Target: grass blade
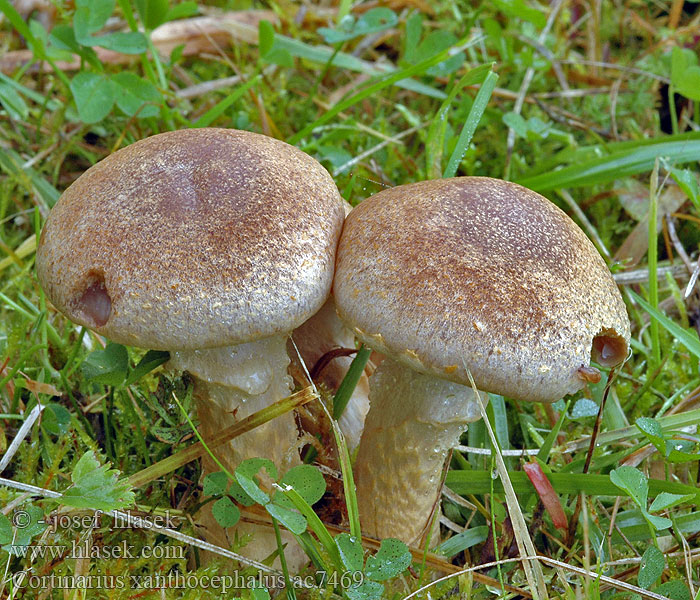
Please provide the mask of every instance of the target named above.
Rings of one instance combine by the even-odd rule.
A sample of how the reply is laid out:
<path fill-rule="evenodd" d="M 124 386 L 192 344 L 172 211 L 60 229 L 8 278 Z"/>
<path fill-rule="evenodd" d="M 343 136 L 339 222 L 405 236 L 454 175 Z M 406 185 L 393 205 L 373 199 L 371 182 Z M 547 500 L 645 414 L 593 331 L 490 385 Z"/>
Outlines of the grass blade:
<path fill-rule="evenodd" d="M 617 179 L 651 170 L 658 158 L 665 157 L 669 163 L 680 164 L 700 160 L 700 140 L 690 139 L 669 142 L 663 137 L 651 143 L 617 151 L 603 157 L 591 159 L 579 164 L 573 164 L 555 171 L 546 172 L 535 176 L 518 179 L 517 183 L 539 192 L 560 188 L 583 186 L 606 183 Z"/>
<path fill-rule="evenodd" d="M 371 75 L 380 75 L 395 72 L 396 67 L 385 65 L 380 66 L 360 59 L 350 54 L 335 51 L 333 48 L 321 46 L 313 46 L 280 34 L 275 34 L 275 43 L 278 48 L 286 51 L 293 56 L 319 64 L 333 66 L 343 69 Z M 420 82 L 410 79 L 401 79 L 393 83 L 398 87 L 428 96 L 440 99 L 444 99 L 447 95 L 442 91 Z"/>
<path fill-rule="evenodd" d="M 333 418 L 337 420 L 341 417 L 363 373 L 367 362 L 371 354 L 371 349 L 364 346 L 362 346 L 358 351 L 341 383 L 338 388 L 333 400 Z"/>
<path fill-rule="evenodd" d="M 629 293 L 632 297 L 649 315 L 666 329 L 671 335 L 682 343 L 691 353 L 700 359 L 700 340 L 697 334 L 692 330 L 683 328 L 654 307 L 634 292 L 629 289 Z"/>
<path fill-rule="evenodd" d="M 577 494 L 582 491 L 589 495 L 608 496 L 618 496 L 623 495 L 620 490 L 610 480 L 608 475 L 573 473 L 553 473 L 548 475 L 553 487 L 558 494 Z M 495 493 L 503 493 L 503 486 L 500 478 L 493 482 L 490 471 L 478 471 L 449 471 L 446 478 L 446 485 L 455 492 L 459 494 L 486 494 L 490 493 L 492 481 Z M 668 492 L 682 495 L 691 494 L 695 496 L 696 502 L 700 502 L 700 491 L 696 487 L 680 483 L 649 478 L 649 489 L 650 495 L 655 495 L 661 492 Z M 509 471 L 508 475 L 516 495 L 534 493 L 534 489 L 526 474 L 521 471 Z"/>
<path fill-rule="evenodd" d="M 491 72 L 492 66 L 485 64 L 471 70 L 455 83 L 433 119 L 429 128 L 426 145 L 426 172 L 429 179 L 436 179 L 441 177 L 441 164 L 447 126 L 447 116 L 451 106 L 459 92 L 467 86 L 482 83 L 489 72 Z"/>
<path fill-rule="evenodd" d="M 257 75 L 238 88 L 207 111 L 190 126 L 193 128 L 207 127 L 230 107 L 234 103 L 243 96 L 243 94 L 260 81 L 262 75 Z"/>
<path fill-rule="evenodd" d="M 293 145 L 297 144 L 317 127 L 329 121 L 337 115 L 366 98 L 397 82 L 425 72 L 429 68 L 442 62 L 451 56 L 453 51 L 452 47 L 440 52 L 425 60 L 385 77 L 337 104 L 316 120 L 291 137 L 287 142 Z M 456 46 L 465 45 L 464 42 Z"/>
<path fill-rule="evenodd" d="M 498 79 L 498 75 L 491 70 L 486 77 L 478 92 L 461 132 L 454 150 L 446 168 L 443 174 L 443 178 L 453 177 L 456 173 L 460 163 L 466 152 L 478 124 L 482 117 Z"/>

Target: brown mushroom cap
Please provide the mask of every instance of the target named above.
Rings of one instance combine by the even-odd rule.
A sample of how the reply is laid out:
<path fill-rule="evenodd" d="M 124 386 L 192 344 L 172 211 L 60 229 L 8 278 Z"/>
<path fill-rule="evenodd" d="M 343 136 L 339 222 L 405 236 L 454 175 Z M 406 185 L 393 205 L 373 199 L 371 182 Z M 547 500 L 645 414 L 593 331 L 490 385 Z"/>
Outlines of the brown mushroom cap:
<path fill-rule="evenodd" d="M 286 143 L 250 132 L 211 128 L 182 130 L 155 135 L 117 151 L 89 169 L 65 191 L 48 218 L 37 252 L 38 277 L 50 300 L 71 319 L 121 343 L 156 349 L 191 349 L 238 344 L 289 331 L 314 314 L 326 300 L 332 282 L 335 252 L 344 216 L 342 200 L 331 177 L 316 160 Z"/>
<path fill-rule="evenodd" d="M 578 367 L 589 364 L 592 356 L 606 367 L 619 363 L 627 356 L 630 328 L 624 304 L 605 263 L 587 237 L 564 212 L 539 194 L 513 183 L 482 177 L 466 177 L 421 182 L 385 190 L 364 201 L 347 217 L 338 251 L 334 291 L 339 314 L 366 344 L 417 370 L 468 385 L 467 367 L 480 389 L 524 400 L 553 401 L 584 386 L 577 374 Z"/>

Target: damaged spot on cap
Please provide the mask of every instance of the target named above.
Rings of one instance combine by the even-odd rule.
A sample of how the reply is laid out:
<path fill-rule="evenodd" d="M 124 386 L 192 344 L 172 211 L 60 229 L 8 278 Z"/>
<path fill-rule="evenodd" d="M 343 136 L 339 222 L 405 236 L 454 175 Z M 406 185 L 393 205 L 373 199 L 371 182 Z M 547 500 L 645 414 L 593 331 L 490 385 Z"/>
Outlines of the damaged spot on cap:
<path fill-rule="evenodd" d="M 627 356 L 628 348 L 626 341 L 613 332 L 603 332 L 594 338 L 591 353 L 592 360 L 603 366 L 610 367 L 614 366 L 624 361 Z"/>
<path fill-rule="evenodd" d="M 92 274 L 90 281 L 77 302 L 78 308 L 93 327 L 103 327 L 107 322 L 111 314 L 112 306 L 111 299 L 106 289 L 103 276 Z"/>

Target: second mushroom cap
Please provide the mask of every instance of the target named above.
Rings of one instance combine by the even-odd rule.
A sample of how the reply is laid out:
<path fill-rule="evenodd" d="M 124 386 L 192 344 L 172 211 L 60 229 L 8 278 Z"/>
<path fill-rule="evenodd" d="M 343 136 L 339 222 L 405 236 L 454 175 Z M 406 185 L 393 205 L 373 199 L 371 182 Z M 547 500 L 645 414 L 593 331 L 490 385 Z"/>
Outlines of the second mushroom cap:
<path fill-rule="evenodd" d="M 606 367 L 621 362 L 627 355 L 630 331 L 625 307 L 607 266 L 587 237 L 565 213 L 542 196 L 517 184 L 484 177 L 464 177 L 420 182 L 385 190 L 363 201 L 347 218 L 338 251 L 334 293 L 340 315 L 368 345 L 419 371 L 461 383 L 468 383 L 467 368 L 472 374 L 479 389 L 525 400 L 554 401 L 583 387 L 583 382 L 577 375 L 578 367 L 590 364 L 591 356 Z"/>

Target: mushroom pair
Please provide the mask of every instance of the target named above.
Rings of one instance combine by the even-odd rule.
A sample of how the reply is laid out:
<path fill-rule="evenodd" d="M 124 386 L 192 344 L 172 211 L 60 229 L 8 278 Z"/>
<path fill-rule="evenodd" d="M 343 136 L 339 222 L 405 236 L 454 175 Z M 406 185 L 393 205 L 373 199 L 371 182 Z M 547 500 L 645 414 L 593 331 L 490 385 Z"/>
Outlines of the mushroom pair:
<path fill-rule="evenodd" d="M 389 356 L 372 376 L 368 414 L 355 469 L 364 533 L 416 542 L 424 535 L 439 494 L 440 475 L 447 454 L 468 422 L 480 416 L 471 389 L 465 386 L 470 372 L 480 389 L 526 400 L 553 401 L 584 386 L 578 370 L 592 359 L 605 366 L 617 364 L 628 354 L 629 324 L 622 301 L 606 266 L 586 237 L 563 212 L 540 196 L 517 185 L 486 178 L 456 178 L 397 187 L 368 198 L 348 216 L 339 248 L 334 290 L 340 316 L 363 342 Z M 65 192 L 47 220 L 37 252 L 38 277 L 53 304 L 74 321 L 123 344 L 171 351 L 171 364 L 192 374 L 204 437 L 290 393 L 285 342 L 289 332 L 315 314 L 329 297 L 336 247 L 343 221 L 343 204 L 331 177 L 317 162 L 299 150 L 271 138 L 236 130 L 201 129 L 163 133 L 130 145 L 93 166 Z M 288 414 L 238 438 L 219 457 L 231 470 L 246 457 L 267 456 L 284 469 L 298 461 L 295 420 Z M 262 558 L 275 547 L 272 537 L 256 531 L 251 557 Z"/>
<path fill-rule="evenodd" d="M 565 213 L 540 195 L 518 185 L 480 176 L 420 182 L 388 189 L 365 200 L 347 216 L 339 246 L 333 292 L 340 317 L 364 343 L 388 356 L 370 378 L 370 405 L 354 470 L 363 533 L 381 538 L 397 537 L 408 543 L 419 543 L 427 532 L 434 507 L 438 505 L 444 461 L 468 423 L 481 417 L 469 380 L 470 373 L 479 389 L 526 401 L 551 402 L 582 389 L 590 359 L 605 367 L 622 363 L 628 352 L 630 327 L 624 304 L 608 269 L 590 241 Z"/>
<path fill-rule="evenodd" d="M 343 202 L 333 180 L 318 162 L 300 150 L 275 139 L 249 132 L 211 128 L 183 130 L 155 135 L 120 150 L 89 169 L 68 188 L 53 209 L 43 230 L 37 253 L 37 276 L 52 303 L 71 320 L 125 345 L 171 351 L 171 366 L 193 374 L 201 434 L 206 437 L 291 393 L 286 340 L 292 330 L 317 312 L 328 298 L 332 282 L 336 249 L 344 218 Z M 215 454 L 230 471 L 246 458 L 261 456 L 271 459 L 282 472 L 299 462 L 295 417 L 289 413 L 235 439 Z M 263 559 L 276 548 L 274 534 L 257 531 L 244 552 L 253 558 Z M 219 469 L 205 461 L 204 470 Z M 253 531 L 242 524 L 236 532 Z"/>

